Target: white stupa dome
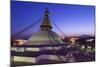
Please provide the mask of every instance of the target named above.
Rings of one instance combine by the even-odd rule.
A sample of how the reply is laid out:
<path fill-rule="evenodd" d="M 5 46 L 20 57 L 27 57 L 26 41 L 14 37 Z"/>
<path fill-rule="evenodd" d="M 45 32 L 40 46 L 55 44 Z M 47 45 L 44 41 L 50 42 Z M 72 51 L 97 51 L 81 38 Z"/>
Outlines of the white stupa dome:
<path fill-rule="evenodd" d="M 55 32 L 51 31 L 50 31 L 52 34 L 51 36 L 48 32 L 48 31 L 40 31 L 38 32 L 33 34 L 28 40 L 28 44 L 32 45 L 36 44 L 34 45 L 47 44 L 52 44 L 50 43 L 55 44 L 59 44 L 57 43 L 63 44 L 64 43 L 61 39 Z M 53 39 L 53 37 L 54 37 L 54 38 Z"/>

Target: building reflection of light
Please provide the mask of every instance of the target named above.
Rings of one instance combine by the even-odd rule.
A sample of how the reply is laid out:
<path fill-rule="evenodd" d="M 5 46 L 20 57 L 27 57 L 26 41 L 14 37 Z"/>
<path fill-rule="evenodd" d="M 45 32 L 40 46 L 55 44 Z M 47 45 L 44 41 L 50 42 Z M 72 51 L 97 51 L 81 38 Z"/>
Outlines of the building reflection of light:
<path fill-rule="evenodd" d="M 76 42 L 77 39 L 78 41 L 78 38 L 70 38 L 70 40 L 71 44 L 75 44 Z"/>
<path fill-rule="evenodd" d="M 28 40 L 18 39 L 14 41 L 14 45 L 22 45 L 26 43 L 27 41 Z"/>
<path fill-rule="evenodd" d="M 95 39 L 90 38 L 92 39 L 88 39 L 85 41 L 90 42 L 94 40 Z"/>
<path fill-rule="evenodd" d="M 81 48 L 82 50 L 86 48 L 85 47 L 83 44 Z"/>

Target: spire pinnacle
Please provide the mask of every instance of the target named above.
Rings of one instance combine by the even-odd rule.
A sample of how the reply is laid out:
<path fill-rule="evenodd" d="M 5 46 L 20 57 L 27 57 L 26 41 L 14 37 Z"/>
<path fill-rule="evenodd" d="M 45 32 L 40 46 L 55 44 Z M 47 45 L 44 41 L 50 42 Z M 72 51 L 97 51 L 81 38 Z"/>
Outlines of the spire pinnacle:
<path fill-rule="evenodd" d="M 48 16 L 49 14 L 48 8 L 46 8 L 45 12 L 45 16 Z"/>
<path fill-rule="evenodd" d="M 42 23 L 40 27 L 42 31 L 43 30 L 51 30 L 52 28 L 49 18 L 49 12 L 47 8 L 46 8 L 45 12 L 45 16 Z"/>

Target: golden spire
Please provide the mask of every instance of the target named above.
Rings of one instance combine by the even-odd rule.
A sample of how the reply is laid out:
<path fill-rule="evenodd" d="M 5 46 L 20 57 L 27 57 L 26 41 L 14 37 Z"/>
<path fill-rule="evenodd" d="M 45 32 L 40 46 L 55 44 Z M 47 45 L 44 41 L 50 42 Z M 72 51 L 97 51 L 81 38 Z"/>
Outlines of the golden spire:
<path fill-rule="evenodd" d="M 49 12 L 47 8 L 46 7 L 45 16 L 41 25 L 40 26 L 41 30 L 51 30 L 52 28 L 51 24 L 49 20 Z"/>

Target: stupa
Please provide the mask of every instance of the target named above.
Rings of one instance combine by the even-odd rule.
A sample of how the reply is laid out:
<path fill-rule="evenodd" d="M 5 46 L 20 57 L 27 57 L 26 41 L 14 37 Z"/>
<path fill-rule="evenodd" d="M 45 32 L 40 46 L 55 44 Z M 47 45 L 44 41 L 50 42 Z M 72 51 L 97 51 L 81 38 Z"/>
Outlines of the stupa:
<path fill-rule="evenodd" d="M 46 10 L 44 14 L 44 18 L 42 24 L 40 26 L 40 31 L 35 33 L 32 33 L 34 34 L 30 37 L 29 38 L 26 44 L 22 45 L 18 45 L 14 46 L 11 47 L 11 62 L 12 66 L 28 65 L 43 64 L 59 63 L 65 62 L 72 62 L 76 61 L 73 59 L 73 55 L 72 54 L 68 54 L 67 56 L 67 52 L 66 49 L 68 49 L 63 47 L 67 46 L 58 35 L 54 32 L 52 30 L 53 27 L 52 26 L 49 19 L 49 12 L 46 8 Z M 67 57 L 71 57 L 71 60 L 71 61 L 70 60 L 70 58 Z"/>
<path fill-rule="evenodd" d="M 49 19 L 49 12 L 47 8 L 46 11 L 45 10 L 43 21 L 41 25 L 40 26 L 40 31 L 35 33 L 33 33 L 33 35 L 28 39 L 28 43 L 26 44 L 31 45 L 35 45 L 48 44 L 52 44 L 50 43 L 54 44 L 58 44 L 59 41 L 60 44 L 64 44 L 64 43 L 61 39 L 56 33 L 52 31 L 52 26 Z M 58 42 L 57 43 L 57 41 L 58 41 Z"/>

